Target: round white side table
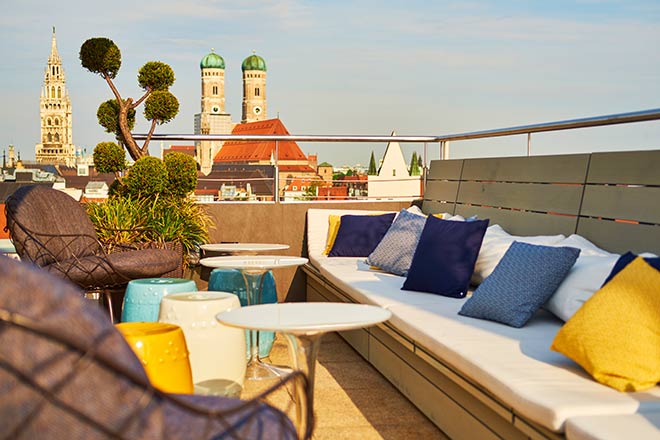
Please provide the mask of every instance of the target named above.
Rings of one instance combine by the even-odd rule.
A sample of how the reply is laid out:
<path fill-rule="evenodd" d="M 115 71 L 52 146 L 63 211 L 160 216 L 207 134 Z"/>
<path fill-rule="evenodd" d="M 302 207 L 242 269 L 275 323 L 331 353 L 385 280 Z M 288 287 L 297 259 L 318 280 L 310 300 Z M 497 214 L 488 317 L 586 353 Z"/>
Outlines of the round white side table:
<path fill-rule="evenodd" d="M 307 390 L 297 389 L 297 415 L 299 436 L 311 435 L 313 428 L 313 408 L 315 365 L 322 335 L 328 332 L 358 329 L 382 323 L 391 317 L 391 312 L 383 308 L 370 305 L 346 303 L 332 303 L 317 302 L 313 303 L 287 303 L 258 305 L 236 309 L 218 314 L 216 318 L 222 323 L 240 328 L 259 330 L 268 330 L 282 332 L 287 340 L 295 369 L 300 370 L 307 374 L 308 381 Z"/>
<path fill-rule="evenodd" d="M 259 255 L 257 256 L 226 256 L 205 258 L 200 261 L 209 267 L 235 269 L 240 270 L 245 281 L 248 307 L 261 303 L 263 277 L 267 271 L 279 268 L 300 266 L 309 262 L 306 258 L 287 256 Z M 259 356 L 259 332 L 255 331 L 251 333 L 252 338 L 250 346 L 251 353 L 247 366 L 246 379 L 254 380 L 275 379 L 289 372 L 285 369 L 276 367 L 263 362 Z"/>

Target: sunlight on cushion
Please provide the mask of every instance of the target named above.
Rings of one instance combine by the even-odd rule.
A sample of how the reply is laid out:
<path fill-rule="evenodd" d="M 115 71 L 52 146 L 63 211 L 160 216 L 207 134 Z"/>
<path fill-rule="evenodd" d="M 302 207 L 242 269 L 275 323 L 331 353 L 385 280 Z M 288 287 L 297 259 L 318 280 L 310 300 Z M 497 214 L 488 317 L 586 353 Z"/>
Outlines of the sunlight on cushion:
<path fill-rule="evenodd" d="M 328 218 L 329 225 L 327 238 L 326 245 L 325 249 L 323 253 L 324 255 L 328 255 L 334 244 L 340 224 L 341 216 L 339 215 L 329 215 Z"/>
<path fill-rule="evenodd" d="M 569 357 L 580 365 L 599 382 L 621 391 L 639 391 L 651 388 L 660 381 L 660 272 L 638 257 L 627 266 L 590 298 L 560 330 L 553 341 L 551 348 Z"/>

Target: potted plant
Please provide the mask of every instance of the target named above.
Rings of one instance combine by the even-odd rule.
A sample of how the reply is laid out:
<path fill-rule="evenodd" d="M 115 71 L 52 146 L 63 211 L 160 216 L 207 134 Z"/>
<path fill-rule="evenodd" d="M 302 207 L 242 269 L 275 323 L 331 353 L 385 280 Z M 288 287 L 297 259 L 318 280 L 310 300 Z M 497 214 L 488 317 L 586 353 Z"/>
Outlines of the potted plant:
<path fill-rule="evenodd" d="M 172 248 L 181 252 L 182 259 L 197 255 L 199 245 L 209 241 L 209 229 L 212 225 L 211 219 L 201 205 L 197 204 L 191 196 L 197 183 L 197 169 L 195 160 L 190 156 L 176 152 L 169 153 L 164 160 L 149 156 L 142 157 L 126 170 L 118 170 L 117 166 L 125 166 L 124 150 L 115 143 L 100 143 L 94 150 L 94 162 L 100 173 L 114 172 L 119 177 L 111 186 L 109 198 L 101 203 L 91 202 L 86 205 L 87 211 L 98 232 L 99 238 L 109 251 L 120 251 L 127 248 L 162 247 Z"/>
<path fill-rule="evenodd" d="M 106 81 L 115 98 L 100 104 L 97 113 L 98 122 L 107 132 L 115 134 L 118 142 L 101 142 L 94 149 L 94 161 L 97 171 L 104 173 L 115 173 L 116 180 L 111 186 L 109 199 L 102 203 L 88 203 L 87 211 L 96 227 L 100 238 L 111 251 L 118 251 L 127 247 L 146 247 L 161 246 L 177 248 L 183 255 L 198 254 L 198 246 L 209 239 L 208 230 L 212 225 L 209 215 L 190 197 L 197 184 L 197 165 L 193 158 L 184 154 L 175 152 L 169 154 L 162 160 L 149 156 L 148 145 L 156 126 L 168 122 L 175 117 L 179 109 L 178 99 L 168 90 L 175 80 L 174 73 L 170 66 L 158 61 L 151 61 L 144 64 L 138 73 L 138 82 L 145 94 L 137 99 L 123 97 L 114 83 L 121 65 L 121 53 L 117 45 L 110 38 L 90 38 L 81 45 L 79 57 L 83 67 L 93 73 L 98 74 Z M 135 141 L 131 132 L 135 123 L 136 108 L 144 103 L 144 117 L 152 123 L 142 147 Z M 130 167 L 126 160 L 124 147 L 134 162 Z"/>

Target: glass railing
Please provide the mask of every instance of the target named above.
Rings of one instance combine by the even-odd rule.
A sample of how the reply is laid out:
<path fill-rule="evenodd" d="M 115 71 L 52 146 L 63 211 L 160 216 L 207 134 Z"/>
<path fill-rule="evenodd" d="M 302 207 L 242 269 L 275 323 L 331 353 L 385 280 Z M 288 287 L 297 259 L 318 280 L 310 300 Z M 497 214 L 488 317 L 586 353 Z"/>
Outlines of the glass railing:
<path fill-rule="evenodd" d="M 379 200 L 402 201 L 417 199 L 423 195 L 425 179 L 431 156 L 429 148 L 433 147 L 433 156 L 442 159 L 450 158 L 450 144 L 460 141 L 497 138 L 509 136 L 526 135 L 526 155 L 532 155 L 532 134 L 660 120 L 660 108 L 647 110 L 503 128 L 452 134 L 416 136 L 393 135 L 259 135 L 207 134 L 153 134 L 152 141 L 190 141 L 195 142 L 216 141 L 273 142 L 273 159 L 270 164 L 250 165 L 245 163 L 223 164 L 222 170 L 215 170 L 206 177 L 200 177 L 200 188 L 211 188 L 206 192 L 202 192 L 199 196 L 204 202 L 229 201 L 291 202 L 365 200 Z M 360 171 L 326 180 L 287 171 L 286 161 L 279 159 L 279 142 L 292 141 L 300 143 L 382 143 L 421 144 L 423 149 L 420 155 L 419 175 L 410 175 L 410 168 L 382 169 L 375 175 Z M 135 140 L 143 140 L 147 135 L 135 134 Z"/>

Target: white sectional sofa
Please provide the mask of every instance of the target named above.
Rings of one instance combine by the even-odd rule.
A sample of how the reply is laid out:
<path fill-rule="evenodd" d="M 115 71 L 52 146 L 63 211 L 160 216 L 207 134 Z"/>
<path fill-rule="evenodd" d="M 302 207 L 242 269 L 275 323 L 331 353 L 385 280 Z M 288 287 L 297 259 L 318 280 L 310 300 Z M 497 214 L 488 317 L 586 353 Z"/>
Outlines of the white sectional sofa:
<path fill-rule="evenodd" d="M 494 322 L 457 315 L 465 300 L 418 292 L 401 290 L 405 278 L 369 268 L 362 257 L 329 257 L 323 254 L 327 238 L 329 215 L 361 214 L 365 211 L 310 209 L 307 214 L 307 249 L 310 262 L 306 267 L 308 301 L 344 301 L 378 305 L 392 311 L 392 317 L 387 323 L 370 329 L 342 334 L 354 348 L 396 386 L 451 438 L 498 438 L 511 439 L 524 438 L 615 439 L 660 438 L 660 386 L 641 392 L 620 392 L 598 383 L 578 365 L 562 354 L 550 350 L 550 345 L 564 322 L 542 309 L 523 328 L 515 328 Z M 644 222 L 639 229 L 629 229 L 630 222 L 593 226 L 592 215 L 582 216 L 586 197 L 581 197 L 573 224 L 565 225 L 567 215 L 558 215 L 553 205 L 546 213 L 491 203 L 472 204 L 461 198 L 461 187 L 474 198 L 473 184 L 494 185 L 500 178 L 510 184 L 512 177 L 501 174 L 520 167 L 520 159 L 527 159 L 526 168 L 549 168 L 537 158 L 512 158 L 495 161 L 495 178 L 487 171 L 488 179 L 465 178 L 465 172 L 473 165 L 483 167 L 481 162 L 461 161 L 454 198 L 447 197 L 447 187 L 453 186 L 452 175 L 438 173 L 457 167 L 454 160 L 432 165 L 430 176 L 438 180 L 428 182 L 423 208 L 427 212 L 445 211 L 466 216 L 477 214 L 481 218 L 491 218 L 491 224 L 501 223 L 520 236 L 541 232 L 571 234 L 580 231 L 593 240 L 613 228 L 625 227 L 631 244 L 618 237 L 606 242 L 612 252 L 649 250 L 657 253 L 660 248 L 660 215 L 652 213 L 655 224 Z M 659 151 L 631 159 L 634 164 L 650 162 L 660 164 Z M 598 163 L 599 158 L 587 157 L 581 190 L 588 191 L 589 164 Z M 509 198 L 523 204 L 536 203 L 535 198 L 512 194 Z M 620 156 L 608 159 L 625 165 L 627 158 Z M 497 193 L 502 186 L 481 191 Z M 566 161 L 551 160 L 564 168 Z M 551 166 L 541 178 L 553 172 Z M 653 194 L 660 194 L 660 188 L 655 187 Z"/>

